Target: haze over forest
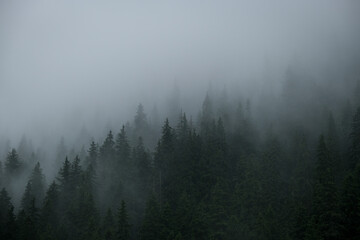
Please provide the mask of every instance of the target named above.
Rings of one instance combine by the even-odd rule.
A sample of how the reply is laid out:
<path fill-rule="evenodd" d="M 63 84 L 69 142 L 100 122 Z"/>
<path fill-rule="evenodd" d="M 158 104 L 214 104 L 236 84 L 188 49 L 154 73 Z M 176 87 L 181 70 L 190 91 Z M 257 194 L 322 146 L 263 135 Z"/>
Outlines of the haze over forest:
<path fill-rule="evenodd" d="M 4 190 L 0 195 L 0 239 L 30 239 L 24 222 L 31 222 L 37 239 L 114 239 L 243 239 L 335 239 L 360 236 L 360 229 L 353 227 L 360 222 L 360 204 L 351 214 L 346 210 L 348 206 L 354 206 L 345 193 L 357 195 L 355 202 L 360 203 L 360 191 L 352 186 L 360 186 L 360 2 L 348 0 L 292 1 L 281 0 L 275 1 L 109 1 L 18 1 L 2 0 L 0 4 L 0 185 Z M 71 183 L 79 189 L 66 189 L 66 163 L 71 170 Z M 20 236 L 7 231 L 2 226 L 11 226 L 10 212 Z M 48 201 L 51 188 L 58 198 L 56 205 Z M 327 203 L 318 203 L 331 191 L 336 193 Z M 7 195 L 15 209 L 1 205 Z M 32 198 L 38 215 L 35 219 L 30 210 Z M 113 215 L 115 224 L 105 223 L 111 211 Z M 80 206 L 86 206 L 90 215 L 81 215 Z M 75 231 L 67 224 L 77 218 Z M 37 174 L 41 188 L 36 188 L 34 182 Z M 328 223 L 320 217 L 325 212 L 329 218 Z M 81 194 L 91 197 L 77 201 Z M 67 210 L 66 204 L 76 207 Z"/>

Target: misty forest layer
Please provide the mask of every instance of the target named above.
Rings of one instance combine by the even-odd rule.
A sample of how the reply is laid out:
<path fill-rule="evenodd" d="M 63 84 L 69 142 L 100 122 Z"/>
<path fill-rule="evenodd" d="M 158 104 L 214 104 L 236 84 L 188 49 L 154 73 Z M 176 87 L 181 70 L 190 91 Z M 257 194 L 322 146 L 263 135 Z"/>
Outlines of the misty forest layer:
<path fill-rule="evenodd" d="M 57 172 L 55 179 L 45 179 L 41 165 L 47 161 L 37 152 L 26 150 L 26 144 L 20 145 L 18 149 L 10 149 L 0 167 L 0 239 L 140 239 L 144 240 L 181 239 L 360 239 L 360 83 L 354 80 L 347 96 L 333 102 L 332 93 L 322 85 L 312 85 L 310 93 L 304 80 L 290 72 L 283 86 L 279 104 L 267 99 L 259 100 L 260 112 L 255 114 L 251 102 L 228 98 L 226 92 L 216 95 L 213 90 L 207 93 L 197 120 L 179 111 L 173 125 L 166 118 L 161 128 L 149 122 L 143 106 L 139 105 L 134 121 L 126 124 L 117 132 L 109 131 L 103 143 L 92 141 L 87 150 L 71 151 L 66 150 L 64 140 L 60 142 L 54 166 Z M 17 203 L 13 199 L 20 188 L 22 197 Z M 278 114 L 268 114 L 276 106 Z M 18 179 L 27 179 L 23 183 Z"/>

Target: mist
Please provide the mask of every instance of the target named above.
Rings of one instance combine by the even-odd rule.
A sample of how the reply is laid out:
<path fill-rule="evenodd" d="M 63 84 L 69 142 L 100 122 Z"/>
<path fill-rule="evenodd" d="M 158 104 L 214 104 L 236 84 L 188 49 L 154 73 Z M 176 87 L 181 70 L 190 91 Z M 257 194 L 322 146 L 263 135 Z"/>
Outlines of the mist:
<path fill-rule="evenodd" d="M 12 148 L 17 149 L 21 159 L 28 163 L 25 173 L 8 183 L 16 209 L 20 208 L 22 195 L 32 169 L 37 161 L 41 163 L 47 186 L 56 178 L 66 155 L 71 162 L 78 154 L 84 167 L 92 140 L 100 146 L 112 131 L 116 136 L 122 127 L 128 132 L 130 147 L 136 149 L 138 137 L 142 137 L 151 163 L 155 164 L 165 118 L 169 120 L 174 129 L 185 112 L 192 129 L 204 135 L 203 127 L 207 104 L 212 106 L 212 118 L 222 118 L 229 147 L 229 158 L 251 158 L 256 155 L 271 136 L 276 135 L 285 152 L 290 153 L 293 134 L 303 131 L 312 146 L 316 145 L 319 135 L 327 131 L 327 118 L 333 115 L 339 131 L 342 153 L 346 155 L 350 122 L 344 114 L 353 115 L 360 102 L 360 2 L 348 0 L 293 1 L 283 0 L 273 1 L 172 1 L 47 1 L 43 0 L 27 1 L 2 0 L 0 6 L 0 160 L 4 164 Z M 239 153 L 235 135 L 240 114 L 246 121 L 244 129 L 253 129 L 240 133 L 251 137 L 245 141 L 254 145 L 254 150 Z M 144 107 L 147 124 L 146 130 L 137 130 L 136 118 L 139 114 L 139 104 Z M 146 199 L 132 183 L 121 197 L 131 199 L 128 191 L 142 199 Z M 102 216 L 107 207 L 116 208 L 100 196 L 97 200 Z M 136 217 L 135 229 L 140 226 L 138 213 L 145 210 L 144 204 L 133 212 Z M 340 174 L 339 180 L 346 174 Z M 109 179 L 104 184 L 111 184 Z M 159 200 L 161 206 L 161 189 Z"/>
<path fill-rule="evenodd" d="M 284 78 L 287 67 L 292 64 L 298 64 L 306 74 L 318 76 L 323 68 L 330 68 L 335 64 L 342 68 L 347 67 L 349 62 L 358 57 L 359 49 L 359 4 L 355 1 L 303 1 L 299 2 L 279 1 L 272 3 L 265 1 L 210 1 L 205 3 L 200 1 L 156 1 L 149 3 L 138 1 L 110 1 L 103 3 L 92 1 L 74 3 L 69 1 L 54 2 L 44 1 L 21 2 L 17 1 L 2 1 L 0 25 L 1 45 L 0 70 L 1 134 L 17 142 L 23 133 L 39 138 L 39 132 L 58 135 L 69 134 L 83 125 L 93 129 L 110 122 L 123 122 L 132 118 L 138 103 L 142 102 L 149 111 L 155 105 L 162 109 L 175 84 L 180 88 L 182 106 L 186 111 L 194 102 L 198 107 L 210 84 L 220 88 L 225 87 L 248 93 L 248 89 L 256 91 L 264 86 L 277 86 Z"/>

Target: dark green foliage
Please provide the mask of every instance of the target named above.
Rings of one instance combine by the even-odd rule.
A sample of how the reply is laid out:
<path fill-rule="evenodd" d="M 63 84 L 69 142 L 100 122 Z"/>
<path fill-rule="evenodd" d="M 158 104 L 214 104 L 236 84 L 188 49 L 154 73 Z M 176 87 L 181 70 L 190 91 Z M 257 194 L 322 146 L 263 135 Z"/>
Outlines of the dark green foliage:
<path fill-rule="evenodd" d="M 38 228 L 39 230 L 39 210 L 35 205 L 35 199 L 33 198 L 27 211 L 23 210 L 21 210 L 18 216 L 18 224 L 19 230 L 18 235 L 18 239 L 25 240 L 34 240 L 38 239 L 39 235 Z"/>
<path fill-rule="evenodd" d="M 70 187 L 71 182 L 70 178 L 70 167 L 71 167 L 67 157 L 66 158 L 61 169 L 60 168 L 58 180 L 60 183 L 61 190 L 62 192 L 67 191 Z"/>
<path fill-rule="evenodd" d="M 350 169 L 354 169 L 356 165 L 360 162 L 360 107 L 359 107 L 356 112 L 353 118 L 353 120 L 351 125 L 350 140 L 351 138 L 350 153 L 350 160 L 349 165 Z"/>
<path fill-rule="evenodd" d="M 3 239 L 11 240 L 15 240 L 18 227 L 16 223 L 16 220 L 14 212 L 14 208 L 12 205 L 9 210 L 7 215 L 7 219 L 5 224 L 4 227 L 5 230 L 3 234 Z"/>
<path fill-rule="evenodd" d="M 342 215 L 342 230 L 341 239 L 360 239 L 360 165 L 357 166 L 352 173 L 351 173 L 345 178 L 343 190 L 341 194 L 341 198 L 340 207 Z"/>
<path fill-rule="evenodd" d="M 115 223 L 113 215 L 111 209 L 108 209 L 103 221 L 102 228 L 103 235 L 105 240 L 112 240 L 116 239 L 115 228 Z"/>
<path fill-rule="evenodd" d="M 93 140 L 90 145 L 90 147 L 88 151 L 88 157 L 87 159 L 88 165 L 93 165 L 91 166 L 95 167 L 97 166 L 98 154 L 98 146 Z"/>
<path fill-rule="evenodd" d="M 209 203 L 208 219 L 210 234 L 210 239 L 225 239 L 227 228 L 228 230 L 229 212 L 229 208 L 228 210 L 230 196 L 228 195 L 229 191 L 227 184 L 223 180 L 219 180 L 216 184 L 212 190 Z"/>
<path fill-rule="evenodd" d="M 115 147 L 115 141 L 114 143 L 112 131 L 109 131 L 109 132 L 103 144 L 100 148 L 100 155 L 102 159 L 106 161 L 110 161 L 114 156 L 115 152 L 114 145 Z"/>
<path fill-rule="evenodd" d="M 126 164 L 129 158 L 130 154 L 130 147 L 125 130 L 125 126 L 123 125 L 121 130 L 119 134 L 117 135 L 115 147 L 116 151 L 117 154 L 121 163 Z"/>
<path fill-rule="evenodd" d="M 5 164 L 5 171 L 8 176 L 13 176 L 18 173 L 19 173 L 21 165 L 21 163 L 19 159 L 19 157 L 16 150 L 14 149 L 12 149 L 7 155 L 7 156 Z"/>
<path fill-rule="evenodd" d="M 73 187 L 71 180 L 71 168 L 70 161 L 69 163 L 67 156 L 62 167 L 59 172 L 57 180 L 59 181 L 60 197 L 61 201 L 60 202 L 60 211 L 64 211 L 69 205 L 72 197 L 72 193 Z"/>
<path fill-rule="evenodd" d="M 137 177 L 141 195 L 146 198 L 150 192 L 151 188 L 153 187 L 152 176 L 152 168 L 149 154 L 146 151 L 143 142 L 142 138 L 140 137 L 138 141 L 137 145 L 133 150 L 132 156 L 132 160 L 136 166 L 138 172 Z"/>
<path fill-rule="evenodd" d="M 40 220 L 42 226 L 47 226 L 48 231 L 49 231 L 53 232 L 56 228 L 59 222 L 60 213 L 58 208 L 59 206 L 59 187 L 56 183 L 55 180 L 49 187 L 46 193 L 43 203 Z"/>
<path fill-rule="evenodd" d="M 144 108 L 142 104 L 139 104 L 137 110 L 136 115 L 134 119 L 135 127 L 135 131 L 138 131 L 136 132 L 140 133 L 145 130 L 148 126 L 147 125 L 147 118 L 145 112 L 144 113 Z"/>
<path fill-rule="evenodd" d="M 8 223 L 10 223 L 12 220 L 10 214 L 13 213 L 13 207 L 10 201 L 11 200 L 5 188 L 3 188 L 0 193 L 0 235 L 1 239 L 5 238 L 6 235 L 10 234 L 8 231 L 7 227 L 6 227 Z"/>
<path fill-rule="evenodd" d="M 154 196 L 152 196 L 147 203 L 145 214 L 140 232 L 140 239 L 145 240 L 158 240 L 165 239 L 165 237 L 163 233 L 164 229 L 163 227 L 160 208 L 158 203 Z"/>
<path fill-rule="evenodd" d="M 168 179 L 171 178 L 173 173 L 174 151 L 175 146 L 174 145 L 175 141 L 174 134 L 174 130 L 170 126 L 167 118 L 162 129 L 162 134 L 161 138 L 158 143 L 155 154 L 154 159 L 155 166 L 157 170 L 156 181 L 159 187 L 157 187 L 161 205 L 164 196 L 168 201 L 171 196 L 169 191 L 171 190 L 167 183 L 169 183 Z"/>
<path fill-rule="evenodd" d="M 32 185 L 30 181 L 29 180 L 26 186 L 24 194 L 21 201 L 21 207 L 26 213 L 30 209 L 32 202 L 33 201 L 35 197 L 34 197 L 32 189 Z"/>
<path fill-rule="evenodd" d="M 10 188 L 9 195 L 4 187 L 0 194 L 0 239 L 108 240 L 123 239 L 163 240 L 186 239 L 222 239 L 243 239 L 247 240 L 266 239 L 286 240 L 315 239 L 360 239 L 360 169 L 358 149 L 359 143 L 359 110 L 355 113 L 351 127 L 349 121 L 350 109 L 346 110 L 346 122 L 341 122 L 325 108 L 322 118 L 317 119 L 324 126 L 311 128 L 290 123 L 276 127 L 264 117 L 265 125 L 253 120 L 249 101 L 244 109 L 241 102 L 237 109 L 232 109 L 225 95 L 217 102 L 207 93 L 197 127 L 182 113 L 177 124 L 171 126 L 169 119 L 165 120 L 156 148 L 149 148 L 155 145 L 156 131 L 148 124 L 142 104 L 138 109 L 133 125 L 127 124 L 115 136 L 110 130 L 100 148 L 92 140 L 87 155 L 83 148 L 78 156 L 76 150 L 70 151 L 71 161 L 64 155 L 57 178 L 46 188 L 44 176 L 39 163 L 22 165 L 15 149 L 9 152 L 6 159 L 4 172 L 0 169 L 0 185 Z M 29 179 L 22 195 L 19 211 L 15 213 L 9 196 L 18 198 L 13 188 L 21 182 L 16 178 L 21 169 Z M 295 92 L 293 79 L 296 74 L 288 80 L 288 91 Z M 289 94 L 286 98 L 291 106 L 298 106 Z M 325 131 L 325 135 L 320 137 L 316 148 L 316 139 L 319 131 Z M 351 136 L 345 140 L 346 132 Z"/>
<path fill-rule="evenodd" d="M 130 226 L 128 220 L 128 216 L 125 203 L 123 200 L 121 203 L 121 206 L 118 213 L 117 232 L 116 231 L 117 238 L 115 239 L 122 240 L 128 240 L 130 237 Z"/>
<path fill-rule="evenodd" d="M 3 184 L 4 179 L 3 166 L 1 160 L 0 162 L 0 189 L 2 187 L 4 183 Z"/>
<path fill-rule="evenodd" d="M 29 183 L 31 184 L 31 192 L 36 201 L 36 204 L 39 208 L 41 205 L 41 203 L 43 200 L 45 192 L 45 178 L 42 172 L 42 170 L 40 166 L 40 163 L 38 162 L 33 170 L 32 174 L 30 177 Z"/>
<path fill-rule="evenodd" d="M 325 143 L 323 135 L 321 135 L 318 146 L 317 153 L 317 160 L 314 183 L 313 210 L 311 218 L 308 225 L 307 237 L 311 239 L 319 236 L 324 239 L 338 239 L 340 232 L 339 226 L 340 220 L 340 216 L 338 203 L 339 203 L 338 195 L 334 180 L 332 159 L 329 151 Z"/>

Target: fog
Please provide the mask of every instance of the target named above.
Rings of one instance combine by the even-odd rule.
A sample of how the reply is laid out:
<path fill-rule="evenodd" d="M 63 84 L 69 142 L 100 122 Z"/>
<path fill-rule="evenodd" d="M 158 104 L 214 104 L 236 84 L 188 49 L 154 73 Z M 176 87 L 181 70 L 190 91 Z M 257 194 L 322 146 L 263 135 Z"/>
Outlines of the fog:
<path fill-rule="evenodd" d="M 358 70 L 360 47 L 360 4 L 356 1 L 181 1 L 76 1 L 5 1 L 0 2 L 0 138 L 6 147 L 18 147 L 21 139 L 27 136 L 35 150 L 41 145 L 53 150 L 63 136 L 70 148 L 79 141 L 81 130 L 88 139 L 81 144 L 89 144 L 92 137 L 101 142 L 110 129 L 116 131 L 128 121 L 133 121 L 137 105 L 142 102 L 149 119 L 154 108 L 158 110 L 161 123 L 169 114 L 172 108 L 169 104 L 177 93 L 179 107 L 195 120 L 207 91 L 221 92 L 224 88 L 233 98 L 274 101 L 279 95 L 289 67 L 295 69 L 299 74 L 318 82 L 328 78 L 332 79 L 338 94 L 349 95 L 349 87 L 341 82 Z M 259 109 L 270 114 L 278 108 L 275 104 L 271 109 Z"/>
<path fill-rule="evenodd" d="M 225 86 L 229 89 L 249 93 L 248 89 L 259 91 L 265 81 L 271 81 L 270 86 L 282 81 L 287 67 L 292 64 L 297 64 L 307 73 L 314 73 L 336 63 L 345 66 L 359 54 L 359 3 L 355 1 L 282 1 L 271 2 L 265 1 L 109 1 L 13 1 L 3 0 L 0 4 L 0 106 L 1 112 L 0 133 L 16 143 L 24 133 L 33 137 L 43 134 L 54 135 L 67 135 L 84 125 L 90 129 L 102 127 L 109 122 L 124 122 L 133 118 L 137 104 L 141 101 L 149 112 L 155 105 L 162 110 L 165 100 L 170 96 L 175 84 L 180 88 L 182 107 L 190 112 L 193 105 L 196 110 L 210 85 L 221 89 Z"/>
<path fill-rule="evenodd" d="M 25 188 L 36 162 L 40 162 L 46 181 L 39 182 L 38 200 L 44 198 L 45 191 L 54 178 L 61 187 L 61 204 L 55 208 L 65 211 L 67 202 L 66 195 L 83 189 L 79 187 L 67 192 L 59 175 L 67 155 L 72 169 L 77 166 L 82 177 L 91 185 L 94 171 L 99 175 L 97 185 L 85 190 L 102 218 L 107 208 L 119 208 L 120 198 L 130 203 L 130 216 L 133 225 L 132 236 L 135 240 L 143 220 L 146 202 L 152 193 L 162 205 L 162 197 L 176 209 L 178 199 L 183 199 L 180 176 L 195 175 L 183 192 L 193 192 L 192 201 L 207 204 L 223 178 L 231 184 L 225 190 L 235 196 L 239 186 L 244 192 L 252 193 L 256 183 L 263 184 L 259 196 L 267 194 L 268 182 L 276 181 L 276 197 L 287 196 L 285 207 L 276 209 L 285 213 L 293 210 L 292 201 L 311 206 L 312 202 L 302 199 L 301 195 L 311 198 L 313 191 L 308 186 L 294 183 L 293 178 L 303 178 L 311 184 L 317 157 L 315 149 L 320 133 L 328 134 L 325 142 L 339 162 L 339 170 L 335 177 L 338 184 L 355 166 L 349 156 L 360 156 L 360 146 L 355 138 L 349 138 L 356 107 L 360 106 L 360 0 L 312 0 L 243 1 L 239 0 L 127 1 L 66 0 L 60 1 L 38 0 L 30 1 L 0 0 L 0 187 L 6 187 L 16 209 L 24 208 Z M 171 151 L 162 146 L 161 131 L 165 118 L 169 118 L 174 140 L 177 144 Z M 124 155 L 118 142 L 106 145 L 111 130 L 115 138 L 121 136 L 127 144 Z M 238 215 L 244 231 L 262 225 Z M 20 161 L 19 166 L 10 166 L 11 149 L 17 149 Z M 249 215 L 256 219 L 265 211 L 259 203 Z M 275 160 L 269 157 L 273 147 L 281 153 Z M 269 166 L 277 169 L 268 176 L 261 178 Z M 289 194 L 286 189 L 296 189 L 300 193 Z M 118 134 L 123 125 L 127 136 Z M 257 228 L 254 239 L 262 238 Z M 80 167 L 76 165 L 76 155 L 80 156 Z M 93 152 L 95 157 L 91 156 L 90 144 L 93 140 Z M 188 234 L 183 239 L 199 239 Z M 76 185 L 84 187 L 78 177 Z M 182 126 L 190 136 L 180 131 Z M 167 159 L 169 166 L 160 164 Z M 224 160 L 226 167 L 217 162 Z M 241 175 L 247 170 L 250 176 Z M 239 205 L 246 206 L 246 199 Z M 143 106 L 145 114 L 138 110 Z M 334 135 L 330 129 L 338 129 Z M 206 239 L 228 239 L 223 237 L 213 238 Z"/>

